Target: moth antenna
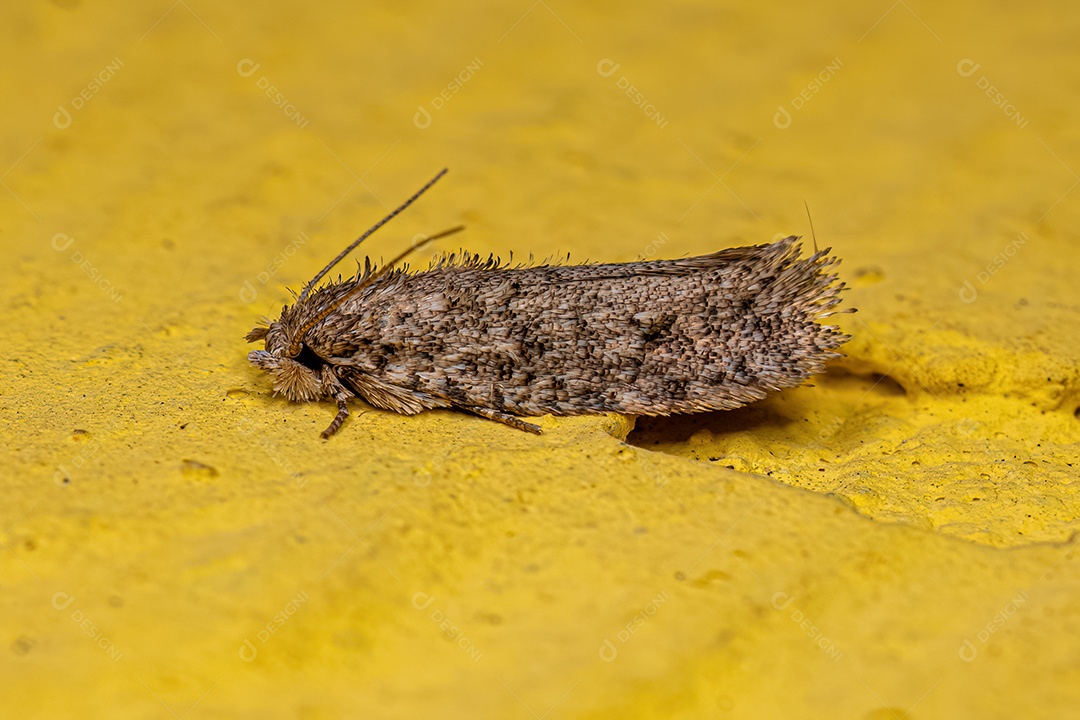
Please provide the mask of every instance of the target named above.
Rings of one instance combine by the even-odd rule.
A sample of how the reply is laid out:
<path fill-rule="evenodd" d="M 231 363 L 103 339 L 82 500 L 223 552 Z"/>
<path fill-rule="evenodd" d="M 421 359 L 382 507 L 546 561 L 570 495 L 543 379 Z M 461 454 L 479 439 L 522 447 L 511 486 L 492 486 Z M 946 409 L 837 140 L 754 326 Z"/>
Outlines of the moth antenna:
<path fill-rule="evenodd" d="M 818 236 L 813 230 L 813 219 L 810 215 L 810 204 L 805 200 L 801 202 L 807 207 L 807 219 L 810 220 L 810 236 L 813 237 L 813 251 L 815 255 L 818 254 Z"/>
<path fill-rule="evenodd" d="M 305 286 L 298 300 L 300 303 L 307 298 L 310 292 L 321 279 L 365 239 L 412 204 L 448 172 L 448 168 L 444 168 L 431 180 L 401 205 L 369 229 L 340 253 Z"/>
<path fill-rule="evenodd" d="M 349 299 L 370 285 L 382 276 L 393 269 L 395 265 L 412 252 L 435 240 L 451 235 L 464 230 L 464 226 L 457 226 L 413 243 L 411 247 L 405 250 L 389 262 L 374 272 L 370 273 L 353 288 L 302 326 L 294 336 L 285 356 L 292 358 L 299 355 L 304 338 L 308 332 L 341 306 Z"/>

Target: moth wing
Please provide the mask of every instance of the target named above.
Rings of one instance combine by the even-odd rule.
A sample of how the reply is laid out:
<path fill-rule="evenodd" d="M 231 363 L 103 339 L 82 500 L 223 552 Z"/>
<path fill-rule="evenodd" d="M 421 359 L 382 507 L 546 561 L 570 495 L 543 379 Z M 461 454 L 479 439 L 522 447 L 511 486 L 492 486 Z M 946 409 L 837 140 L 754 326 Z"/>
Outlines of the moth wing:
<path fill-rule="evenodd" d="M 768 258 L 782 259 L 798 251 L 792 248 L 799 237 L 791 236 L 770 244 L 729 248 L 704 255 L 668 260 L 642 261 L 630 263 L 604 264 L 577 266 L 551 266 L 573 270 L 559 278 L 559 282 L 584 282 L 651 275 L 670 276 L 690 275 L 704 271 L 714 271 L 740 262 L 753 261 L 760 262 Z"/>

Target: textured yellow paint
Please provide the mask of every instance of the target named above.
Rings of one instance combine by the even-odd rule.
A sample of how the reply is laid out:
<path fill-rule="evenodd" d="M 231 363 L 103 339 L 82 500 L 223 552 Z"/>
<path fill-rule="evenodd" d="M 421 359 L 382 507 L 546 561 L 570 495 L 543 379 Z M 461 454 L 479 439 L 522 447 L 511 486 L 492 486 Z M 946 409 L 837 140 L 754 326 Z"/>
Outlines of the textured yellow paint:
<path fill-rule="evenodd" d="M 0 211 L 5 350 L 1 386 L 0 716 L 25 718 L 686 717 L 1068 717 L 1080 699 L 1078 512 L 1080 305 L 1076 285 L 1080 137 L 1075 133 L 1078 14 L 1030 4 L 839 3 L 831 6 L 569 3 L 410 4 L 409 8 L 275 2 L 245 9 L 202 2 L 103 4 L 60 1 L 0 8 L 4 52 Z M 286 404 L 246 362 L 243 334 L 348 241 L 445 164 L 453 171 L 436 190 L 369 242 L 368 253 L 391 256 L 415 234 L 467 223 L 461 242 L 474 251 L 617 261 L 703 252 L 807 231 L 802 200 L 810 202 L 821 244 L 835 247 L 859 314 L 840 318 L 855 338 L 824 378 L 747 409 L 687 419 L 541 418 L 542 438 L 448 411 L 407 418 L 362 408 L 328 444 L 318 439 L 334 408 Z"/>

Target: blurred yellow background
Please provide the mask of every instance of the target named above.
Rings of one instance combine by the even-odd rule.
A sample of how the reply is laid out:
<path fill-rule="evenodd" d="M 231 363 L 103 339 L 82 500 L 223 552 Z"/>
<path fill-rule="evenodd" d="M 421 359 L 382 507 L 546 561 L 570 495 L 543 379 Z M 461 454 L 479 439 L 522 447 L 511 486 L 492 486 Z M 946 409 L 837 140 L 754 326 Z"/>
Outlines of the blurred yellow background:
<path fill-rule="evenodd" d="M 1080 700 L 1080 565 L 1073 538 L 1080 525 L 1080 297 L 1077 292 L 1080 159 L 1078 14 L 1050 4 L 898 2 L 787 4 L 561 2 L 213 5 L 202 0 L 118 5 L 60 1 L 3 5 L 0 138 L 0 297 L 7 326 L 1 388 L 0 716 L 108 718 L 916 718 L 1067 716 Z M 318 438 L 334 407 L 272 398 L 267 378 L 246 364 L 243 335 L 346 244 L 445 165 L 451 174 L 359 252 L 390 258 L 415 236 L 464 222 L 468 230 L 438 247 L 525 257 L 570 252 L 572 261 L 676 257 L 809 232 L 803 201 L 810 205 L 820 246 L 833 246 L 849 284 L 846 356 L 813 384 L 737 411 L 668 419 L 542 418 L 542 438 L 450 411 L 403 417 L 355 405 L 355 415 L 329 443 Z"/>

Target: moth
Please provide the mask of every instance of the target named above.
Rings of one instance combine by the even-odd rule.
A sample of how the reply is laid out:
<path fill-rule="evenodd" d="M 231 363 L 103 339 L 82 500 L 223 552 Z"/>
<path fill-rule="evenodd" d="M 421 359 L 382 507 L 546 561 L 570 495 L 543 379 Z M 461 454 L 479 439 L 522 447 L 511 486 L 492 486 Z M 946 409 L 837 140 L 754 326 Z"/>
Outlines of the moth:
<path fill-rule="evenodd" d="M 297 403 L 333 399 L 338 412 L 321 437 L 333 436 L 349 415 L 348 401 L 357 396 L 373 407 L 410 415 L 432 408 L 456 408 L 539 435 L 542 428 L 520 416 L 619 413 L 650 416 L 732 409 L 801 383 L 824 368 L 825 363 L 848 338 L 837 326 L 818 322 L 835 313 L 844 285 L 832 270 L 840 261 L 823 250 L 803 259 L 796 235 L 769 244 L 726 249 L 696 257 L 621 263 L 512 265 L 466 252 L 441 255 L 420 273 L 394 267 L 413 249 L 462 230 L 459 226 L 426 238 L 382 267 L 373 267 L 368 257 L 353 277 L 318 285 L 325 275 L 365 239 L 414 202 L 448 171 L 444 169 L 410 198 L 353 242 L 308 282 L 277 320 L 256 327 L 245 336 L 249 342 L 264 341 L 265 349 L 249 352 L 248 361 L 271 375 L 274 391 Z"/>

